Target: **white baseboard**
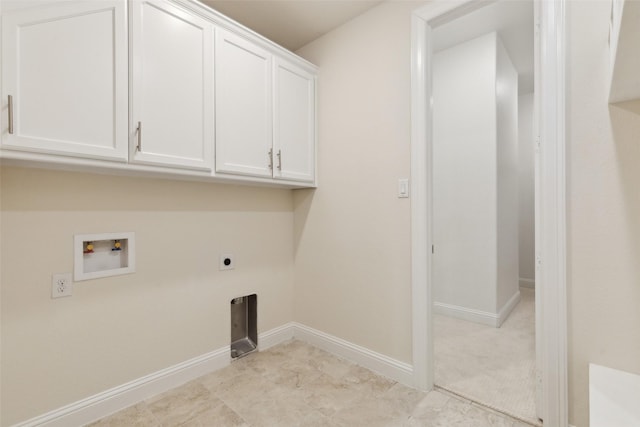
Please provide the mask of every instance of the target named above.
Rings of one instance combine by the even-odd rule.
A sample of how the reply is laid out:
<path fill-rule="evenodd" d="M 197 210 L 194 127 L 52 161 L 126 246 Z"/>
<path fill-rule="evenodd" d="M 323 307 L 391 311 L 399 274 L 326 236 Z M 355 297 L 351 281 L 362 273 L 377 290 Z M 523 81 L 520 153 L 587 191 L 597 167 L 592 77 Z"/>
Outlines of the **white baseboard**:
<path fill-rule="evenodd" d="M 498 315 L 494 313 L 477 310 L 455 305 L 437 302 L 433 303 L 435 313 L 464 320 L 496 327 L 498 323 Z"/>
<path fill-rule="evenodd" d="M 414 388 L 413 365 L 393 359 L 389 357 L 352 343 L 301 324 L 294 322 L 294 337 L 299 340 L 307 342 L 317 347 L 330 353 L 348 360 L 407 386 Z"/>
<path fill-rule="evenodd" d="M 523 288 L 526 288 L 535 289 L 535 280 L 531 279 L 521 278 L 519 278 L 519 286 Z"/>
<path fill-rule="evenodd" d="M 225 347 L 151 374 L 63 407 L 15 425 L 14 427 L 28 427 L 41 426 L 52 427 L 79 426 L 92 422 L 151 397 L 181 385 L 200 376 L 224 367 L 230 363 L 230 346 Z"/>
<path fill-rule="evenodd" d="M 15 425 L 13 427 L 55 427 L 80 426 L 97 420 L 149 398 L 179 386 L 199 377 L 228 366 L 230 362 L 230 346 L 225 347 L 156 372 L 138 379 L 87 398 Z M 412 365 L 404 363 L 330 335 L 297 323 L 292 322 L 260 334 L 258 338 L 259 349 L 264 350 L 293 338 L 303 341 L 404 384 L 413 387 L 413 370 Z"/>
<path fill-rule="evenodd" d="M 517 291 L 503 306 L 497 313 L 488 312 L 445 303 L 434 302 L 434 309 L 435 313 L 464 320 L 487 325 L 494 327 L 500 327 L 510 313 L 520 300 L 520 291 Z"/>
<path fill-rule="evenodd" d="M 228 366 L 230 362 L 230 347 L 226 346 L 211 352 L 162 370 L 63 407 L 15 425 L 13 427 L 33 427 L 37 426 L 56 427 L 79 426 L 92 422 L 133 405 L 141 401 L 169 390 L 206 374 Z M 290 323 L 258 335 L 259 348 L 264 350 L 294 337 L 294 326 Z"/>
<path fill-rule="evenodd" d="M 288 323 L 281 326 L 270 330 L 266 332 L 259 334 L 258 339 L 258 346 L 259 350 L 265 350 L 269 348 L 291 339 L 294 338 L 294 328 L 293 323 Z"/>
<path fill-rule="evenodd" d="M 521 294 L 519 290 L 502 306 L 498 313 L 497 323 L 497 327 L 500 327 L 502 324 L 508 317 L 511 312 L 519 302 L 521 298 Z"/>

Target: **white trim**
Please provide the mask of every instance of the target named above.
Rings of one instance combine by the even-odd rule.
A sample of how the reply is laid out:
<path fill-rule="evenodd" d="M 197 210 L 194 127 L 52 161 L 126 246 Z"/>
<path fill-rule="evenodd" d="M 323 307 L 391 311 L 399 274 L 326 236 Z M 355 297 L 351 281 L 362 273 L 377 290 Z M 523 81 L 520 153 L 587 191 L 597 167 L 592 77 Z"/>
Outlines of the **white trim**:
<path fill-rule="evenodd" d="M 258 347 L 259 351 L 267 350 L 267 349 L 286 341 L 294 338 L 294 328 L 293 323 L 288 323 L 281 326 L 259 334 L 258 339 Z"/>
<path fill-rule="evenodd" d="M 411 365 L 397 360 L 349 342 L 334 336 L 294 322 L 294 337 L 299 340 L 306 342 L 330 353 L 348 360 L 368 369 L 405 385 L 411 386 L 413 383 L 413 369 Z"/>
<path fill-rule="evenodd" d="M 535 289 L 535 280 L 533 279 L 519 278 L 519 287 L 524 288 Z"/>
<path fill-rule="evenodd" d="M 414 380 L 414 387 L 424 391 L 432 390 L 434 383 L 433 342 L 431 292 L 431 277 L 428 273 L 431 269 L 431 220 L 430 205 L 431 197 L 430 152 L 424 142 L 427 138 L 431 115 L 425 113 L 431 109 L 426 94 L 431 79 L 430 67 L 426 62 L 430 56 L 426 54 L 431 50 L 427 44 L 430 39 L 427 35 L 431 30 L 420 17 L 415 14 L 412 17 L 411 93 L 411 177 L 410 181 L 411 219 L 411 279 L 412 301 L 412 349 Z"/>
<path fill-rule="evenodd" d="M 99 419 L 151 397 L 181 385 L 189 381 L 213 371 L 226 367 L 230 361 L 230 346 L 225 347 L 156 372 L 119 386 L 113 388 L 15 425 L 14 427 L 31 427 L 35 426 L 62 427 L 73 425 L 83 425 Z"/>
<path fill-rule="evenodd" d="M 483 324 L 488 326 L 497 327 L 498 325 L 498 314 L 479 310 L 472 309 L 460 306 L 443 303 L 435 302 L 433 303 L 434 313 L 472 322 Z"/>
<path fill-rule="evenodd" d="M 521 294 L 519 289 L 502 307 L 498 312 L 497 317 L 497 322 L 496 327 L 500 327 L 508 317 L 513 310 L 521 300 Z"/>
<path fill-rule="evenodd" d="M 230 346 L 225 346 L 216 350 L 164 369 L 81 400 L 15 425 L 13 427 L 33 427 L 37 426 L 56 427 L 64 427 L 72 425 L 83 425 L 97 420 L 149 398 L 179 386 L 204 375 L 223 368 L 230 364 Z M 265 332 L 258 336 L 259 348 L 264 350 L 294 337 L 294 326 L 291 322 L 284 325 Z"/>
<path fill-rule="evenodd" d="M 519 302 L 521 297 L 520 291 L 517 291 L 502 307 L 497 313 L 488 312 L 479 310 L 472 309 L 460 306 L 437 302 L 433 302 L 434 313 L 482 324 L 498 328 L 502 325 L 512 311 Z"/>
<path fill-rule="evenodd" d="M 541 60 L 541 33 L 540 29 L 541 15 L 540 2 L 534 2 L 534 92 L 533 115 L 533 127 L 535 131 L 534 154 L 534 227 L 534 236 L 535 264 L 534 279 L 539 276 L 540 237 L 542 228 L 540 222 L 540 155 L 540 124 Z M 543 364 L 542 327 L 543 320 L 542 315 L 542 288 L 534 293 L 535 307 L 535 376 L 536 380 L 535 387 L 535 400 L 536 416 L 540 419 L 544 419 L 543 406 L 542 368 Z"/>
<path fill-rule="evenodd" d="M 83 425 L 102 418 L 209 373 L 224 368 L 230 364 L 230 346 L 225 346 L 214 351 L 164 369 L 89 397 L 15 425 L 12 427 L 65 427 L 71 425 Z M 291 322 L 258 335 L 259 350 L 264 350 L 293 338 L 303 341 L 406 385 L 413 386 L 413 370 L 411 365 L 391 358 L 357 345 L 298 323 Z"/>
<path fill-rule="evenodd" d="M 543 295 L 541 311 L 543 320 L 542 345 L 542 376 L 543 390 L 542 409 L 545 425 L 564 427 L 568 425 L 566 268 L 565 119 L 565 62 L 566 58 L 565 35 L 565 0 L 535 2 L 540 9 L 539 58 L 539 107 L 540 153 L 535 172 L 540 176 L 536 191 L 536 225 L 540 238 L 536 243 L 537 285 Z M 412 230 L 412 308 L 414 385 L 425 391 L 433 387 L 433 335 L 431 329 L 431 254 L 429 250 L 431 235 L 431 139 L 430 70 L 431 50 L 429 39 L 432 28 L 453 16 L 452 12 L 460 14 L 487 3 L 482 2 L 436 0 L 414 11 L 412 18 L 412 46 L 411 50 L 412 94 L 411 172 L 412 190 L 411 220 Z"/>
<path fill-rule="evenodd" d="M 551 2 L 540 1 L 540 60 L 539 115 L 540 149 L 538 154 L 537 171 L 539 175 L 536 201 L 539 213 L 536 226 L 540 231 L 538 248 L 539 264 L 536 279 L 541 290 L 542 312 L 542 412 L 545 424 L 561 427 L 568 425 L 567 318 L 566 281 L 566 221 L 565 108 L 566 86 L 565 76 L 566 58 L 565 33 L 566 29 L 565 14 L 566 0 L 559 0 Z"/>

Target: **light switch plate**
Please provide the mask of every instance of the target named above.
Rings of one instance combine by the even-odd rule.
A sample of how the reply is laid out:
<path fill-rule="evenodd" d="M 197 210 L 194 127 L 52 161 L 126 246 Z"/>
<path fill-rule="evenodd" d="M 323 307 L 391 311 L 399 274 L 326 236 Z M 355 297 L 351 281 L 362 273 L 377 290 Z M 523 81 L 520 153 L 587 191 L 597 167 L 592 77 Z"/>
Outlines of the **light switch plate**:
<path fill-rule="evenodd" d="M 409 180 L 407 179 L 399 179 L 398 182 L 398 197 L 401 198 L 408 198 L 409 196 Z"/>

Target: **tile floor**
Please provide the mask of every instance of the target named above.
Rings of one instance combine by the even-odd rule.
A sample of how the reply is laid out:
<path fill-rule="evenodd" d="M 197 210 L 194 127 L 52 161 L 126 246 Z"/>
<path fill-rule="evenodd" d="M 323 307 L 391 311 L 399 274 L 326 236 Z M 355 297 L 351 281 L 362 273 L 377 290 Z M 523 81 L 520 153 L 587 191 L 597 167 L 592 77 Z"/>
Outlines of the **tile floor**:
<path fill-rule="evenodd" d="M 313 426 L 367 426 L 528 427 L 528 425 L 441 391 L 423 393 L 404 386 L 300 341 L 292 340 L 262 352 L 252 354 L 234 362 L 229 366 L 91 424 L 92 427 L 117 426 Z"/>

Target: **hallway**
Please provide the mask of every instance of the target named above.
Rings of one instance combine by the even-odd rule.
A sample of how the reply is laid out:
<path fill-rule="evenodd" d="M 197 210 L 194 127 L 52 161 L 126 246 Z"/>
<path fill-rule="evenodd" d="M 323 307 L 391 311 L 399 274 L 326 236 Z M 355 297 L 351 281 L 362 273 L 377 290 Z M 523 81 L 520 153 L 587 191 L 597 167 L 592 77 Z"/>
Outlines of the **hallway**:
<path fill-rule="evenodd" d="M 501 327 L 497 328 L 441 315 L 434 315 L 435 352 L 435 382 L 437 386 L 463 397 L 509 414 L 524 421 L 541 425 L 535 414 L 535 295 L 533 289 L 521 288 L 521 300 Z"/>

